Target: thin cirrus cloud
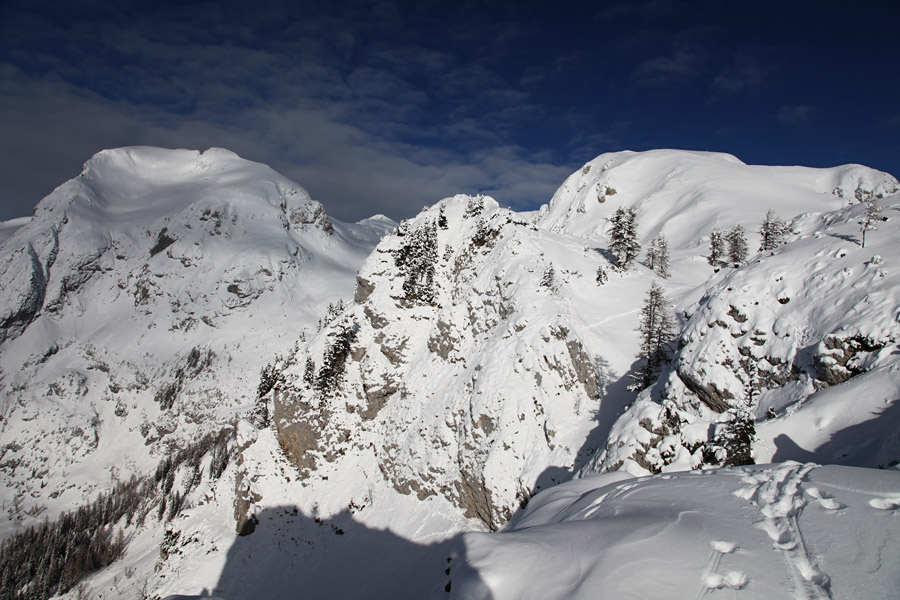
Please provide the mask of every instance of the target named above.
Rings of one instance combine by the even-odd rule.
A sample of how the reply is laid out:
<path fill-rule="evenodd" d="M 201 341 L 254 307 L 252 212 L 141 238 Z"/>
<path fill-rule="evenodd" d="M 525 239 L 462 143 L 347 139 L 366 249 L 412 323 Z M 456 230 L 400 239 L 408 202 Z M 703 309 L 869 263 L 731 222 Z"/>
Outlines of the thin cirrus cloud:
<path fill-rule="evenodd" d="M 339 118 L 345 109 L 262 106 L 253 102 L 248 108 L 234 110 L 226 124 L 204 111 L 174 116 L 162 110 L 139 107 L 85 94 L 59 81 L 22 81 L 14 93 L 4 95 L 0 108 L 29 117 L 16 123 L 4 122 L 1 151 L 22 160 L 3 163 L 0 168 L 4 181 L 16 181 L 24 173 L 36 180 L 46 180 L 46 169 L 57 169 L 52 178 L 59 183 L 75 175 L 88 154 L 103 148 L 138 143 L 173 147 L 224 146 L 254 160 L 264 162 L 307 187 L 338 218 L 355 220 L 377 212 L 407 217 L 426 204 L 455 193 L 484 191 L 498 196 L 508 203 L 527 207 L 546 200 L 570 169 L 526 156 L 521 148 L 491 146 L 466 154 L 457 151 L 419 147 L 396 141 L 389 131 L 378 137 Z M 214 94 L 231 92 L 231 98 L 214 102 L 198 98 L 197 105 L 209 104 L 211 112 L 223 104 L 241 105 L 242 95 L 227 88 L 218 91 L 214 85 L 209 91 Z M 27 207 L 30 198 L 51 191 L 22 189 L 17 192 Z M 84 148 L 85 139 L 94 144 L 87 153 Z M 471 122 L 472 132 L 478 132 L 478 123 Z M 43 98 L 26 103 L 19 98 Z M 489 132 L 482 132 L 487 141 L 493 141 Z M 362 112 L 366 107 L 355 107 L 354 112 Z"/>
<path fill-rule="evenodd" d="M 814 119 L 816 115 L 816 108 L 809 105 L 784 105 L 779 108 L 777 115 L 778 120 L 786 124 L 792 125 L 803 124 L 807 123 Z"/>
<path fill-rule="evenodd" d="M 271 166 L 306 187 L 337 219 L 356 220 L 378 212 L 403 219 L 427 204 L 456 193 L 491 192 L 502 204 L 531 209 L 547 201 L 568 174 L 601 152 L 659 147 L 722 150 L 749 162 L 827 166 L 849 161 L 900 171 L 895 140 L 897 83 L 885 76 L 884 57 L 891 55 L 885 10 L 862 3 L 852 15 L 812 2 L 785 8 L 782 20 L 758 5 L 678 0 L 610 3 L 598 10 L 542 3 L 459 3 L 451 9 L 435 0 L 304 1 L 296 4 L 256 0 L 252 10 L 238 2 L 182 2 L 127 0 L 115 5 L 99 0 L 68 4 L 44 0 L 9 0 L 0 6 L 0 220 L 30 213 L 37 200 L 78 172 L 83 161 L 102 148 L 141 144 L 202 149 L 217 145 Z M 821 32 L 837 28 L 843 33 L 825 43 Z M 854 81 L 835 80 L 834 73 L 852 73 Z"/>
<path fill-rule="evenodd" d="M 698 53 L 689 50 L 681 49 L 666 55 L 652 57 L 639 64 L 632 75 L 632 80 L 635 84 L 646 87 L 672 89 L 690 81 L 699 75 L 701 64 L 701 59 Z"/>
<path fill-rule="evenodd" d="M 255 161 L 265 162 L 309 189 L 338 218 L 354 220 L 379 212 L 402 218 L 441 198 L 459 192 L 490 192 L 507 204 L 530 207 L 547 200 L 571 167 L 554 165 L 504 138 L 514 120 L 542 112 L 494 72 L 480 64 L 456 65 L 439 78 L 427 77 L 452 64 L 454 57 L 408 44 L 377 51 L 371 58 L 346 60 L 341 56 L 352 55 L 361 33 L 339 21 L 329 24 L 337 31 L 326 40 L 308 24 L 293 29 L 294 38 L 262 43 L 256 30 L 226 36 L 191 36 L 192 31 L 179 27 L 164 32 L 148 21 L 134 25 L 100 23 L 92 33 L 77 27 L 65 33 L 67 54 L 37 51 L 19 56 L 21 68 L 6 63 L 0 110 L 16 119 L 2 119 L 4 154 L 20 158 L 0 165 L 4 181 L 16 182 L 4 189 L 3 219 L 26 213 L 49 188 L 69 178 L 92 153 L 110 146 L 140 144 L 201 148 L 221 145 Z M 84 50 L 100 42 L 114 58 L 100 61 L 95 53 Z M 30 25 L 53 28 L 52 24 L 32 21 Z M 435 118 L 443 112 L 452 118 Z"/>

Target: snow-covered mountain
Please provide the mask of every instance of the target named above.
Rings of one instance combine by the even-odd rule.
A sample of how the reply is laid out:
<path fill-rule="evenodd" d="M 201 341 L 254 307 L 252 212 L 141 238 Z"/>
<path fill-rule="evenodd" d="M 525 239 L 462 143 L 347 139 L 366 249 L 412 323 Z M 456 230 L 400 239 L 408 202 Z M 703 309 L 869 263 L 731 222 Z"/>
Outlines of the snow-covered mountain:
<path fill-rule="evenodd" d="M 203 152 L 136 147 L 102 151 L 86 163 L 80 176 L 60 186 L 37 206 L 33 218 L 15 222 L 0 250 L 0 421 L 3 506 L 18 508 L 4 520 L 0 532 L 55 516 L 60 509 L 79 505 L 119 479 L 152 470 L 171 449 L 219 428 L 253 405 L 261 368 L 279 354 L 286 353 L 325 315 L 328 303 L 351 297 L 354 273 L 385 231 L 397 225 L 382 216 L 351 225 L 333 221 L 304 189 L 266 167 L 217 148 Z"/>
<path fill-rule="evenodd" d="M 187 447 L 192 435 L 223 429 L 229 442 L 189 447 L 145 482 L 144 517 L 112 519 L 131 539 L 118 563 L 89 579 L 90 590 L 104 594 L 220 594 L 223 598 L 264 597 L 420 598 L 595 597 L 601 588 L 614 597 L 700 597 L 725 592 L 757 597 L 850 597 L 865 580 L 874 597 L 889 597 L 900 581 L 896 562 L 878 558 L 900 553 L 894 512 L 900 504 L 900 473 L 888 467 L 898 464 L 898 281 L 889 266 L 898 259 L 896 222 L 900 187 L 894 177 L 855 164 L 831 169 L 747 166 L 730 155 L 666 150 L 602 155 L 573 174 L 540 212 L 515 213 L 484 196 L 447 198 L 397 226 L 382 219 L 350 226 L 330 221 L 302 190 L 266 169 L 220 151 L 179 155 L 134 148 L 97 155 L 81 178 L 59 188 L 1 248 L 5 263 L 20 278 L 8 295 L 2 385 L 28 392 L 5 413 L 4 432 L 40 432 L 48 460 L 60 460 L 70 446 L 78 460 L 51 484 L 65 487 L 114 463 L 124 474 L 150 471 L 168 447 Z M 669 361 L 646 389 L 634 393 L 642 305 L 652 284 L 660 286 L 676 322 Z M 610 219 L 623 208 L 633 208 L 642 247 L 662 235 L 668 240 L 669 278 L 640 263 L 622 271 L 610 249 Z M 74 221 L 105 207 L 100 259 L 61 250 Z M 710 234 L 738 225 L 746 232 L 751 255 L 741 264 L 709 259 Z M 102 407 L 97 444 L 52 441 L 64 415 L 83 414 L 89 431 L 93 412 L 56 406 Z M 759 254 L 757 232 L 769 209 L 787 224 L 783 245 Z M 749 423 L 748 456 L 776 465 L 713 470 L 733 461 L 734 428 Z M 862 248 L 860 222 L 873 202 L 882 213 Z M 34 225 L 55 206 L 73 206 L 57 216 L 58 231 Z M 45 281 L 41 308 L 30 315 L 32 281 Z M 28 348 L 34 358 L 18 373 L 12 348 Z M 213 224 L 203 202 L 228 198 Z M 32 494 L 17 462 L 10 483 Z M 136 197 L 144 198 L 140 219 L 125 216 Z M 124 445 L 134 439 L 151 441 L 137 451 Z M 146 204 L 170 204 L 150 217 Z M 132 464 L 108 457 L 128 450 Z M 29 456 L 23 441 L 10 457 Z M 40 396 L 54 382 L 62 394 Z M 54 275 L 57 264 L 82 265 Z M 807 461 L 854 466 L 818 468 Z M 103 441 L 122 431 L 119 446 Z M 96 307 L 95 291 L 111 308 Z M 114 411 L 125 396 L 125 417 Z"/>

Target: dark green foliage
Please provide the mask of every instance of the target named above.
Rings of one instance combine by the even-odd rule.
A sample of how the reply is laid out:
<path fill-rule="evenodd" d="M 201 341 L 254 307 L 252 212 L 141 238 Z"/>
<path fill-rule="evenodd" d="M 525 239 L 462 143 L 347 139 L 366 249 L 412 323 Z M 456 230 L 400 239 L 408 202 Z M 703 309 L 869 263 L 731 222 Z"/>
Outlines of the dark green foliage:
<path fill-rule="evenodd" d="M 435 295 L 434 288 L 435 265 L 437 258 L 437 232 L 434 222 L 429 222 L 405 235 L 404 243 L 394 254 L 395 265 L 400 269 L 404 277 L 403 289 L 407 300 L 417 301 L 425 303 L 433 303 Z"/>
<path fill-rule="evenodd" d="M 284 383 L 285 379 L 283 374 L 279 368 L 272 364 L 268 364 L 261 370 L 260 377 L 260 382 L 257 391 L 257 397 L 261 398 L 266 395 L 275 387 Z"/>
<path fill-rule="evenodd" d="M 109 493 L 101 494 L 93 503 L 62 514 L 56 521 L 49 521 L 6 539 L 0 547 L 0 600 L 41 600 L 68 591 L 87 575 L 112 563 L 122 555 L 125 547 L 125 540 L 121 533 L 114 535 L 112 525 L 126 515 L 130 518 L 140 507 L 152 483 L 147 480 L 134 477 L 127 482 L 121 483 Z"/>
<path fill-rule="evenodd" d="M 499 230 L 495 229 L 489 225 L 487 221 L 483 219 L 479 219 L 476 226 L 476 230 L 472 238 L 472 243 L 475 247 L 492 246 L 494 241 L 499 234 Z"/>
<path fill-rule="evenodd" d="M 448 229 L 448 223 L 447 218 L 445 212 L 445 208 L 443 204 L 440 207 L 438 221 L 437 220 L 438 227 L 444 230 Z"/>
<path fill-rule="evenodd" d="M 268 402 L 265 396 L 262 396 L 257 398 L 253 408 L 248 416 L 248 420 L 256 427 L 260 429 L 268 427 L 270 423 L 270 417 L 268 405 Z"/>
<path fill-rule="evenodd" d="M 345 368 L 346 361 L 350 353 L 350 348 L 358 327 L 354 325 L 346 325 L 338 329 L 333 333 L 328 347 L 323 358 L 323 363 L 316 378 L 315 386 L 318 391 L 326 393 L 339 387 L 340 380 Z"/>
<path fill-rule="evenodd" d="M 345 308 L 342 299 L 338 299 L 337 303 L 329 303 L 326 314 L 322 321 L 324 327 L 333 322 L 344 312 Z"/>
<path fill-rule="evenodd" d="M 280 369 L 270 363 L 261 370 L 260 381 L 257 391 L 257 399 L 253 409 L 249 417 L 250 421 L 258 428 L 266 428 L 269 424 L 269 416 L 268 403 L 265 396 L 274 388 L 284 383 L 284 376 Z"/>
<path fill-rule="evenodd" d="M 657 283 L 653 282 L 641 310 L 641 321 L 638 329 L 641 340 L 638 357 L 646 360 L 646 364 L 636 379 L 641 388 L 651 385 L 658 375 L 662 365 L 670 360 L 671 352 L 670 343 L 675 337 L 675 322 L 667 305 L 662 289 Z"/>
<path fill-rule="evenodd" d="M 185 498 L 202 477 L 199 468 L 204 457 L 211 452 L 210 476 L 217 480 L 227 465 L 230 455 L 229 443 L 234 433 L 230 427 L 216 433 L 210 433 L 197 442 L 169 456 L 159 464 L 153 476 L 135 477 L 119 483 L 109 492 L 102 493 L 91 503 L 62 514 L 54 521 L 45 520 L 43 524 L 6 538 L 0 546 L 0 600 L 44 600 L 72 589 L 86 576 L 112 563 L 122 555 L 127 544 L 119 525 L 141 524 L 148 512 L 156 508 L 159 520 L 166 516 L 173 518 L 183 507 Z M 192 470 L 182 490 L 173 490 L 176 469 L 186 467 Z"/>
<path fill-rule="evenodd" d="M 755 436 L 755 422 L 753 417 L 745 408 L 730 409 L 726 414 L 731 418 L 725 428 L 710 441 L 703 450 L 704 463 L 725 466 L 735 466 L 755 464 L 751 454 L 753 440 Z"/>
<path fill-rule="evenodd" d="M 305 366 L 303 378 L 304 382 L 311 386 L 315 383 L 315 365 L 313 360 L 311 357 L 307 356 L 305 363 Z"/>

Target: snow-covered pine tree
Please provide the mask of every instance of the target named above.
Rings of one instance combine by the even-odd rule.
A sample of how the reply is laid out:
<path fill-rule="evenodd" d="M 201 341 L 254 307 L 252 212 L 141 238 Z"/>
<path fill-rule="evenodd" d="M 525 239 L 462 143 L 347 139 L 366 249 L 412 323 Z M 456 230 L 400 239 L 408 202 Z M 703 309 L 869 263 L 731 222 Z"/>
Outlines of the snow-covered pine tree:
<path fill-rule="evenodd" d="M 725 240 L 722 231 L 718 229 L 714 229 L 710 235 L 710 254 L 708 260 L 709 264 L 716 266 L 725 252 Z"/>
<path fill-rule="evenodd" d="M 669 263 L 669 253 L 668 242 L 664 236 L 661 234 L 650 242 L 647 251 L 647 263 L 649 267 L 662 277 L 669 278 L 669 273 L 668 269 Z"/>
<path fill-rule="evenodd" d="M 596 276 L 596 280 L 599 285 L 604 285 L 608 280 L 608 274 L 606 269 L 603 265 L 599 265 L 597 269 Z"/>
<path fill-rule="evenodd" d="M 657 240 L 655 237 L 648 245 L 646 253 L 646 264 L 651 270 L 655 270 L 655 266 L 657 261 L 657 249 L 656 244 Z"/>
<path fill-rule="evenodd" d="M 636 378 L 641 388 L 651 385 L 659 373 L 662 364 L 668 361 L 670 357 L 669 343 L 675 338 L 675 322 L 669 310 L 662 288 L 654 281 L 649 289 L 641 310 L 641 320 L 638 330 L 640 334 L 640 345 L 638 357 L 647 360 L 646 364 Z"/>
<path fill-rule="evenodd" d="M 439 215 L 437 223 L 440 228 L 445 230 L 448 229 L 448 223 L 447 218 L 445 212 L 445 206 L 441 203 L 439 211 Z"/>
<path fill-rule="evenodd" d="M 541 286 L 546 288 L 552 292 L 556 291 L 556 283 L 555 268 L 551 262 L 545 269 L 540 283 Z"/>
<path fill-rule="evenodd" d="M 748 253 L 747 243 L 743 228 L 739 225 L 735 225 L 727 234 L 728 250 L 728 260 L 736 266 L 742 263 L 746 260 Z"/>
<path fill-rule="evenodd" d="M 477 217 L 484 211 L 484 197 L 480 195 L 477 196 L 469 199 L 463 218 L 465 219 Z"/>
<path fill-rule="evenodd" d="M 761 241 L 759 251 L 770 251 L 775 249 L 784 244 L 784 236 L 787 230 L 787 225 L 770 209 L 769 209 L 759 230 Z"/>
<path fill-rule="evenodd" d="M 609 234 L 610 241 L 609 246 L 610 251 L 616 256 L 618 267 L 624 270 L 629 268 L 631 264 L 638 256 L 640 252 L 640 245 L 637 232 L 636 214 L 633 208 L 627 208 L 619 207 L 612 216 Z"/>
<path fill-rule="evenodd" d="M 755 419 L 747 408 L 741 407 L 729 409 L 725 414 L 729 419 L 713 439 L 708 442 L 702 452 L 704 462 L 708 464 L 727 466 L 751 465 L 756 463 L 752 457 L 752 443 L 756 433 L 755 428 Z"/>
<path fill-rule="evenodd" d="M 864 248 L 865 242 L 866 231 L 877 230 L 875 223 L 881 219 L 880 212 L 880 208 L 877 204 L 875 198 L 869 198 L 864 200 L 866 207 L 866 211 L 862 220 L 860 221 L 862 237 L 861 243 L 861 247 Z"/>
<path fill-rule="evenodd" d="M 270 363 L 261 369 L 260 378 L 257 391 L 257 397 L 260 398 L 266 395 L 274 387 L 279 384 L 284 382 L 284 376 L 276 365 Z"/>
<path fill-rule="evenodd" d="M 351 344 L 358 329 L 357 325 L 344 324 L 335 331 L 323 358 L 323 362 L 315 382 L 315 386 L 320 392 L 327 394 L 339 386 L 340 380 L 345 368 L 345 364 L 350 352 Z"/>
<path fill-rule="evenodd" d="M 306 358 L 303 378 L 304 382 L 311 386 L 314 384 L 315 378 L 315 365 L 313 359 L 308 356 Z"/>
<path fill-rule="evenodd" d="M 437 260 L 437 230 L 434 222 L 429 222 L 407 234 L 401 247 L 394 252 L 395 265 L 400 269 L 404 276 L 403 288 L 407 299 L 428 303 L 434 302 L 434 286 L 435 264 Z"/>

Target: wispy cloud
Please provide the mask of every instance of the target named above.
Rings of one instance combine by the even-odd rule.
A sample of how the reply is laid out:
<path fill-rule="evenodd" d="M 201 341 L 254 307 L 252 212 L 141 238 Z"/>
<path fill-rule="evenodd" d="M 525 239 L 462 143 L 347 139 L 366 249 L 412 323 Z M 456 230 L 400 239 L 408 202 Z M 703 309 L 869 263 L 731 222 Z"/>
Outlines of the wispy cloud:
<path fill-rule="evenodd" d="M 667 55 L 657 56 L 646 60 L 639 64 L 632 74 L 632 81 L 641 86 L 657 88 L 672 88 L 688 82 L 698 75 L 702 62 L 700 56 L 691 50 L 679 49 Z"/>
<path fill-rule="evenodd" d="M 596 19 L 601 20 L 625 18 L 659 19 L 669 17 L 678 10 L 685 8 L 685 2 L 676 0 L 647 0 L 642 2 L 620 2 L 605 6 L 596 14 Z"/>
<path fill-rule="evenodd" d="M 900 129 L 900 113 L 884 120 L 880 124 L 881 128 L 889 130 L 896 130 Z"/>
<path fill-rule="evenodd" d="M 762 89 L 767 82 L 767 74 L 764 68 L 756 64 L 740 64 L 724 70 L 713 80 L 712 89 L 717 92 L 731 95 L 754 93 Z"/>
<path fill-rule="evenodd" d="M 376 36 L 380 21 L 402 19 L 387 3 L 354 20 L 335 17 L 332 12 L 309 15 L 285 36 L 261 37 L 260 30 L 279 23 L 247 21 L 244 27 L 232 28 L 233 21 L 212 11 L 205 35 L 194 36 L 192 27 L 162 28 L 154 17 L 131 21 L 114 15 L 91 30 L 25 15 L 29 28 L 70 41 L 65 54 L 41 50 L 23 38 L 15 43 L 24 50 L 17 67 L 5 64 L 0 109 L 1 149 L 16 160 L 0 163 L 0 174 L 7 183 L 2 219 L 26 212 L 48 190 L 47 180 L 60 183 L 78 172 L 80 164 L 100 148 L 137 144 L 185 147 L 225 146 L 252 160 L 265 162 L 308 188 L 338 218 L 356 220 L 378 211 L 400 219 L 441 198 L 459 192 L 490 192 L 503 202 L 529 206 L 548 200 L 570 169 L 533 155 L 511 140 L 514 124 L 544 116 L 543 108 L 485 64 L 467 61 L 423 46 L 402 27 L 391 31 L 404 38 L 382 46 Z M 176 9 L 185 22 L 198 18 L 189 7 Z M 375 34 L 377 39 L 360 52 L 359 41 Z M 105 47 L 105 54 L 85 51 L 93 44 Z"/>
<path fill-rule="evenodd" d="M 816 108 L 809 105 L 784 105 L 779 108 L 777 115 L 778 120 L 786 124 L 793 125 L 804 124 L 809 122 L 815 118 L 816 114 Z"/>

